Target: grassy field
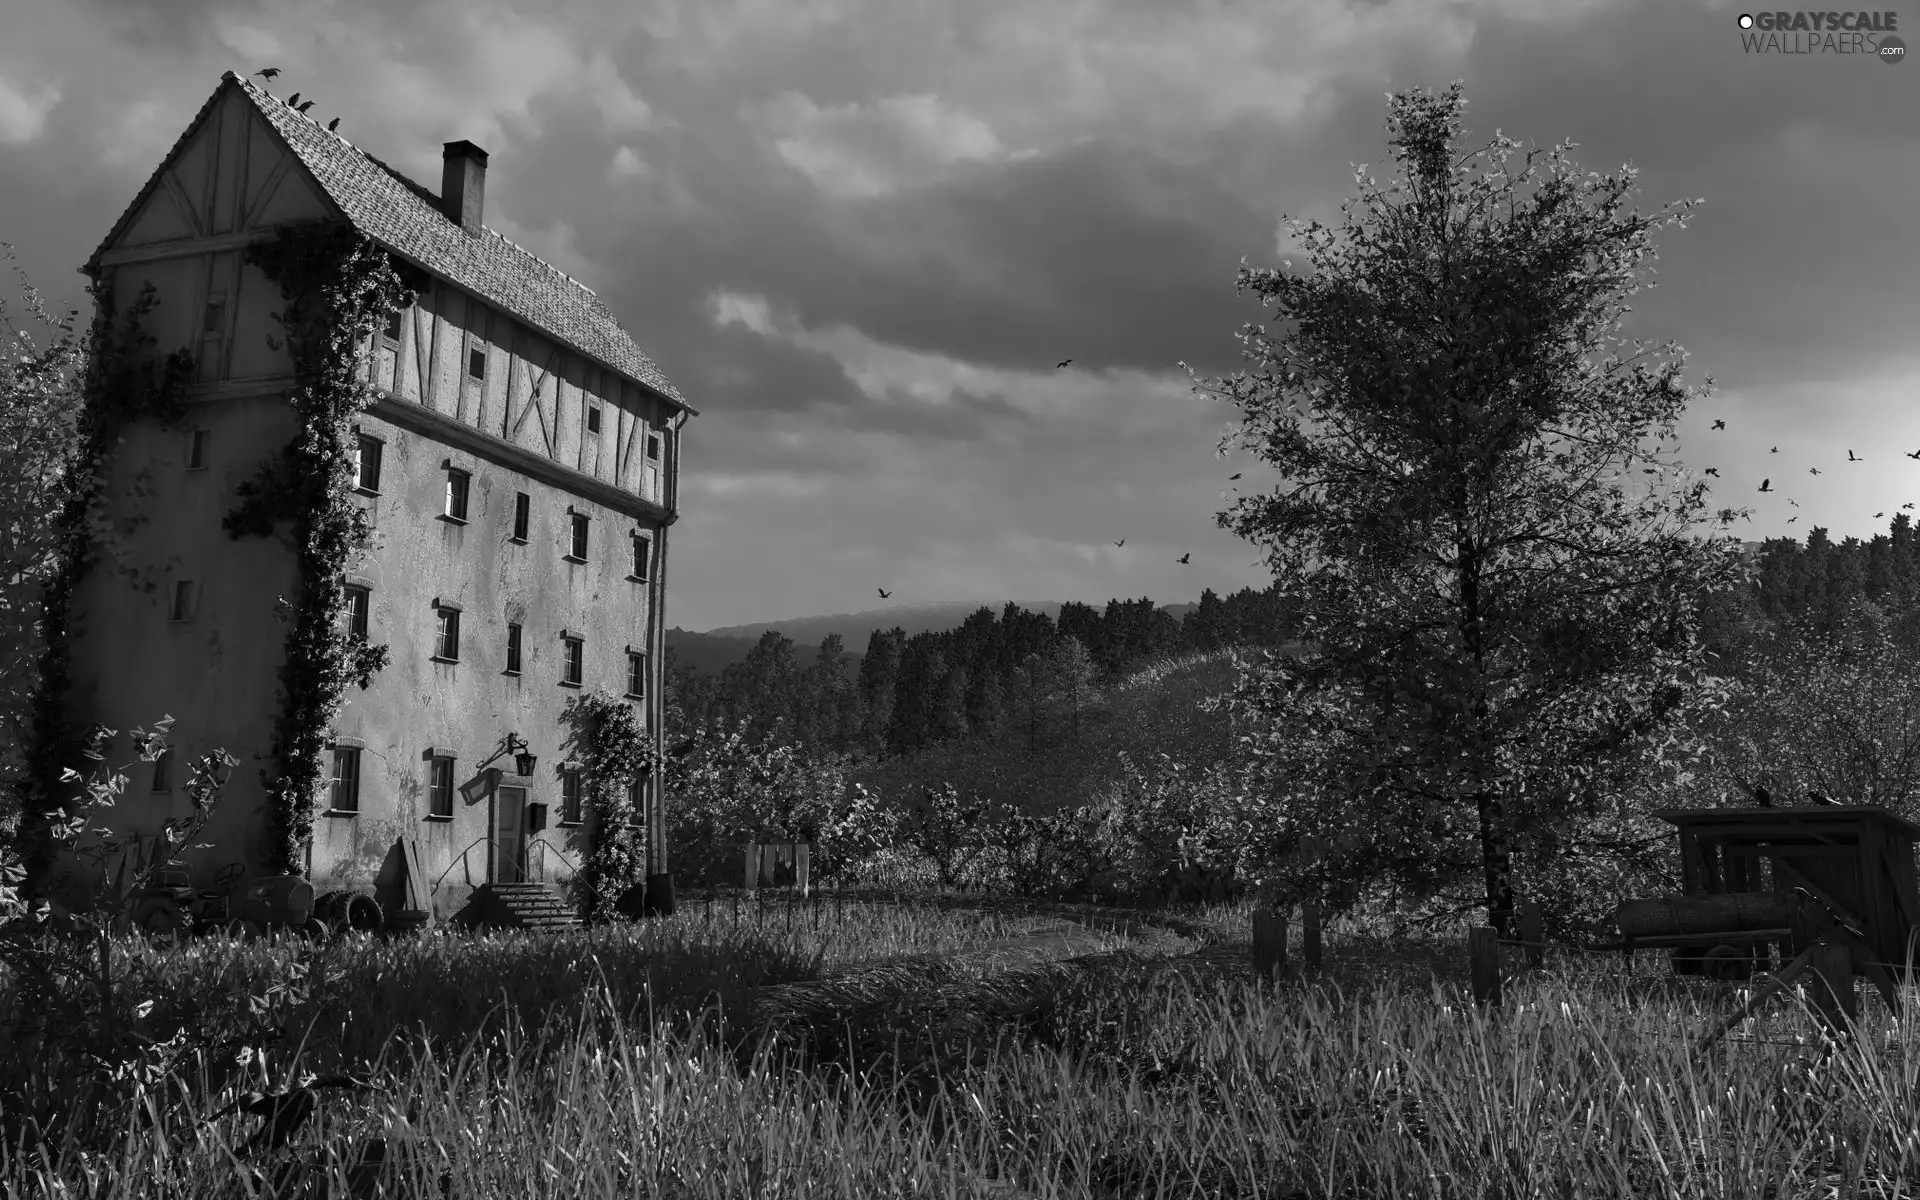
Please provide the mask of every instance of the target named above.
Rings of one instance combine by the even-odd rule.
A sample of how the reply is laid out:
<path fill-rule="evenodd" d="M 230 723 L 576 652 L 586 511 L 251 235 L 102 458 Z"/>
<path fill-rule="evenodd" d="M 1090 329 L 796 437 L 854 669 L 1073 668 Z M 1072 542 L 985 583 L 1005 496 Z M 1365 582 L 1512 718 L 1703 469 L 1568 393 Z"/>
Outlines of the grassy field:
<path fill-rule="evenodd" d="M 288 1148 L 313 1196 L 610 1197 L 1779 1197 L 1915 1195 L 1920 1186 L 1916 1038 L 1863 993 L 1861 1035 L 1851 1046 L 1820 1047 L 1803 1001 L 1789 996 L 1693 1068 L 1687 1046 L 1739 997 L 1733 986 L 1671 978 L 1662 959 L 1549 955 L 1545 970 L 1522 975 L 1513 956 L 1504 1010 L 1482 1014 L 1466 998 L 1464 931 L 1395 939 L 1362 920 L 1331 926 L 1324 972 L 1274 985 L 1255 978 L 1246 960 L 1246 908 L 1185 911 L 1176 934 L 1140 930 L 1071 960 L 998 971 L 972 966 L 967 952 L 1088 911 L 959 898 L 733 906 L 690 897 L 673 918 L 551 937 L 430 935 L 413 941 L 344 940 L 327 947 L 211 940 L 172 950 L 121 947 L 126 976 L 154 1000 L 153 1028 L 168 1031 L 207 997 L 306 972 L 310 995 L 279 1014 L 291 1037 L 267 1053 L 271 1081 L 293 1068 L 362 1070 L 387 1090 L 327 1097 Z M 203 1122 L 236 1088 L 261 1085 L 258 1065 L 207 1065 L 206 1103 L 161 1102 L 101 1153 L 10 1148 L 0 1169 L 8 1196 L 203 1197 L 275 1194 L 259 1182 L 284 1166 L 273 1154 L 240 1148 L 260 1122 L 240 1114 Z M 349 1168 L 378 1139 L 387 1161 L 350 1191 Z"/>

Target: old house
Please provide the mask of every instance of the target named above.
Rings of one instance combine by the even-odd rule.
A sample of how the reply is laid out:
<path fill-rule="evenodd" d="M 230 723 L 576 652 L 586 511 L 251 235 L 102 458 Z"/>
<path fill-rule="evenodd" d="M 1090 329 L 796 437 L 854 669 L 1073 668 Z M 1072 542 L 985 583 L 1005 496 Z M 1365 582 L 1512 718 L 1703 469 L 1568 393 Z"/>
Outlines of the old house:
<path fill-rule="evenodd" d="M 488 154 L 465 140 L 446 143 L 437 195 L 230 71 L 85 266 L 123 312 L 148 280 L 161 301 L 146 323 L 160 350 L 189 347 L 198 370 L 181 427 L 138 421 L 115 448 L 106 492 L 115 526 L 73 596 L 69 706 L 76 719 L 122 729 L 173 714 L 175 751 L 133 782 L 113 816 L 128 832 L 150 834 L 189 809 L 180 764 L 216 746 L 240 758 L 207 838 L 215 847 L 187 858 L 200 886 L 229 861 L 262 867 L 264 783 L 288 628 L 275 609 L 299 584 L 289 536 L 230 538 L 221 526 L 240 484 L 295 433 L 290 357 L 270 342 L 282 294 L 242 253 L 282 225 L 342 219 L 378 244 L 426 288 L 364 347 L 380 398 L 359 418 L 355 496 L 374 522 L 373 546 L 349 571 L 347 631 L 389 646 L 391 658 L 365 691 L 353 688 L 330 731 L 331 775 L 304 857 L 316 888 L 371 888 L 397 839 L 415 839 L 444 917 L 487 882 L 560 881 L 578 869 L 591 835 L 561 713 L 583 689 L 603 688 L 637 706 L 659 749 L 667 532 L 675 518 L 680 429 L 693 410 L 591 290 L 483 225 Z M 639 782 L 650 876 L 666 872 L 659 778 Z"/>

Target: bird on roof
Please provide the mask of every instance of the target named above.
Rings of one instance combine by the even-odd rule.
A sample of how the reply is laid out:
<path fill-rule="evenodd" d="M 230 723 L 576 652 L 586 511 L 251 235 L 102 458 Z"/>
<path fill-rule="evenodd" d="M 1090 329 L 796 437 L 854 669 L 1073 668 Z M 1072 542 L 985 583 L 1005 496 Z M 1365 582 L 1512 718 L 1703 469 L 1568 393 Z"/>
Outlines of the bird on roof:
<path fill-rule="evenodd" d="M 300 93 L 296 92 L 284 102 L 288 105 L 286 106 L 293 107 L 299 101 Z"/>
<path fill-rule="evenodd" d="M 883 588 L 876 588 L 881 598 L 890 598 L 892 593 Z"/>
<path fill-rule="evenodd" d="M 1760 807 L 1773 807 L 1773 800 L 1768 790 L 1763 786 L 1754 788 L 1754 798 Z"/>
<path fill-rule="evenodd" d="M 275 67 L 269 67 L 256 72 L 253 75 L 264 78 L 270 82 L 281 73 L 280 69 Z"/>
<path fill-rule="evenodd" d="M 1188 552 L 1179 557 L 1176 561 L 1181 564 L 1190 564 L 1190 552 Z"/>
<path fill-rule="evenodd" d="M 1828 806 L 1836 806 L 1838 802 L 1818 792 L 1809 792 L 1808 797 L 1809 801 L 1817 805 Z"/>
<path fill-rule="evenodd" d="M 304 115 L 309 109 L 315 105 L 315 101 L 309 100 L 295 107 L 297 111 Z"/>
<path fill-rule="evenodd" d="M 1705 474 L 1718 477 L 1719 473 L 1715 467 L 1709 467 L 1704 469 Z"/>
<path fill-rule="evenodd" d="M 1716 430 L 1725 430 L 1725 421 L 1717 419 L 1712 423 L 1712 428 Z"/>
<path fill-rule="evenodd" d="M 342 118 L 336 117 L 329 121 L 326 127 L 329 132 L 336 132 Z"/>
<path fill-rule="evenodd" d="M 1770 477 L 1765 479 L 1764 479 L 1758 490 L 1763 493 L 1771 491 L 1770 484 Z"/>

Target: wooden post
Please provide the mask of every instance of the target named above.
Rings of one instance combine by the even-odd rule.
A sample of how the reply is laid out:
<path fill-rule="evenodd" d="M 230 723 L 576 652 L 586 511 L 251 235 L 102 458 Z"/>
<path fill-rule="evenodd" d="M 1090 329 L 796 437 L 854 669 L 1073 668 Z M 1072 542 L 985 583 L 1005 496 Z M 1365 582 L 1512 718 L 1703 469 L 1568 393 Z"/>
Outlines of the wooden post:
<path fill-rule="evenodd" d="M 1284 976 L 1286 968 L 1287 921 L 1290 914 L 1286 907 L 1275 908 L 1264 904 L 1256 907 L 1252 915 L 1253 962 L 1256 973 L 1265 979 L 1275 980 Z"/>
<path fill-rule="evenodd" d="M 1302 905 L 1303 939 L 1303 956 L 1308 970 L 1317 971 L 1321 968 L 1322 959 L 1321 924 L 1321 912 L 1319 902 L 1310 900 Z"/>
<path fill-rule="evenodd" d="M 1525 949 L 1529 969 L 1540 969 L 1544 964 L 1544 944 L 1543 921 L 1538 904 L 1531 900 L 1522 899 L 1518 904 L 1518 927 L 1521 940 L 1527 943 Z"/>
<path fill-rule="evenodd" d="M 1468 943 L 1473 994 L 1477 1003 L 1498 1008 L 1501 1004 L 1501 987 L 1498 951 L 1498 930 L 1491 926 L 1481 926 L 1470 929 Z"/>
<path fill-rule="evenodd" d="M 1837 1036 L 1843 1035 L 1858 1015 L 1857 997 L 1853 979 L 1851 950 L 1846 943 L 1837 938 L 1830 938 L 1817 945 L 1811 964 L 1815 977 L 1813 990 L 1819 1016 Z"/>

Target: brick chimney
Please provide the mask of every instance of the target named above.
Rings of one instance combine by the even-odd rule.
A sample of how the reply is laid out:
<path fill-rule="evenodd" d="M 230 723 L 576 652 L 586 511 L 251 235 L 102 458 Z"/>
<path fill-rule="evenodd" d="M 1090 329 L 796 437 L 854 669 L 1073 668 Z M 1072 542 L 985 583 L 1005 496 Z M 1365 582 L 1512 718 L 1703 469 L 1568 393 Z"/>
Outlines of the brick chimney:
<path fill-rule="evenodd" d="M 461 140 L 443 144 L 442 211 L 470 234 L 481 232 L 486 169 L 488 154 L 469 141 Z"/>

